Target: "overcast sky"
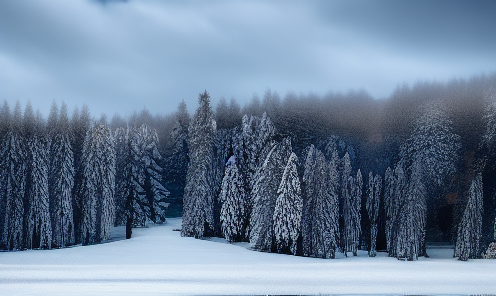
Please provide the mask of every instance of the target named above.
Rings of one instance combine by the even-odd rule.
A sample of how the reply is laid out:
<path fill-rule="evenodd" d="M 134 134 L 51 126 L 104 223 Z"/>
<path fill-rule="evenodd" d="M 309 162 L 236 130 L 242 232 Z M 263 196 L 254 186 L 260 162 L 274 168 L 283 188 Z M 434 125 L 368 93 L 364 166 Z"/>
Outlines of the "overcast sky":
<path fill-rule="evenodd" d="M 122 1 L 62 0 L 36 1 L 0 0 L 0 100 L 7 100 L 12 106 L 18 99 L 24 104 L 28 100 L 47 115 L 52 100 L 65 101 L 71 110 L 86 103 L 95 117 L 104 112 L 111 116 L 116 112 L 127 115 L 146 106 L 153 114 L 175 112 L 181 99 L 186 100 L 190 113 L 196 109 L 198 94 L 206 89 L 210 93 L 214 106 L 220 97 L 235 97 L 242 106 L 256 93 L 262 98 L 267 87 L 284 97 L 287 92 L 325 94 L 330 91 L 346 93 L 350 89 L 364 89 L 376 98 L 388 97 L 397 85 L 405 82 L 411 85 L 419 80 L 447 81 L 455 77 L 468 78 L 473 75 L 496 72 L 496 1 L 190 1 Z"/>

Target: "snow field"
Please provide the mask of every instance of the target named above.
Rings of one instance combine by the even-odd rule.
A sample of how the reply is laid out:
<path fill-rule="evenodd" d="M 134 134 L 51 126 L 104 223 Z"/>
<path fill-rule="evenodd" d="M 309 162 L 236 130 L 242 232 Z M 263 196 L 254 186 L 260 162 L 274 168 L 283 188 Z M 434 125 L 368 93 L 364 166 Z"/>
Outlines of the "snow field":
<path fill-rule="evenodd" d="M 200 240 L 180 237 L 180 233 L 172 230 L 181 226 L 181 219 L 168 219 L 168 224 L 133 230 L 133 239 L 116 241 L 104 244 L 53 250 L 36 250 L 0 253 L 0 295 L 121 295 L 208 294 L 490 294 L 496 292 L 496 262 L 492 260 L 472 260 L 461 262 L 451 257 L 453 249 L 435 249 L 430 252 L 431 257 L 412 262 L 400 261 L 380 253 L 374 258 L 368 258 L 365 251 L 358 251 L 358 257 L 344 257 L 340 253 L 337 259 L 327 260 L 257 252 L 248 250 L 249 244 L 245 243 L 229 244 L 223 239 Z"/>

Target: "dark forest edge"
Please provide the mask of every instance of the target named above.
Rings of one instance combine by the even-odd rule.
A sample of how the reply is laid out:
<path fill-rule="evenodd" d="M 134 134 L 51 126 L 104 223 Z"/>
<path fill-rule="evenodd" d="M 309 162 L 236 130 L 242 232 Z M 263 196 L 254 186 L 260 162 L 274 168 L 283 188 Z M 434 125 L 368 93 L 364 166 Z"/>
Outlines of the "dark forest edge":
<path fill-rule="evenodd" d="M 261 100 L 256 96 L 242 109 L 234 98 L 229 103 L 222 97 L 214 113 L 207 91 L 199 95 L 199 107 L 191 118 L 183 101 L 175 114 L 153 116 L 146 109 L 125 119 L 116 114 L 110 121 L 104 116 L 97 120 L 92 118 L 87 107 L 74 110 L 70 120 L 65 104 L 59 109 L 54 101 L 47 120 L 28 103 L 23 112 L 18 102 L 12 113 L 6 101 L 0 111 L 1 166 L 0 203 L 0 248 L 6 250 L 58 248 L 72 245 L 100 243 L 108 239 L 113 226 L 126 225 L 128 239 L 133 227 L 142 226 L 149 221 L 159 223 L 171 216 L 183 216 L 182 235 L 200 238 L 214 236 L 225 237 L 229 242 L 249 241 L 255 250 L 333 259 L 336 252 L 357 254 L 357 249 L 368 250 L 371 257 L 380 249 L 395 258 L 413 260 L 426 255 L 426 242 L 449 242 L 455 245 L 455 256 L 461 259 L 495 257 L 496 197 L 496 74 L 440 83 L 430 82 L 399 86 L 387 100 L 375 100 L 364 91 L 323 96 L 287 94 L 283 99 L 268 89 Z"/>

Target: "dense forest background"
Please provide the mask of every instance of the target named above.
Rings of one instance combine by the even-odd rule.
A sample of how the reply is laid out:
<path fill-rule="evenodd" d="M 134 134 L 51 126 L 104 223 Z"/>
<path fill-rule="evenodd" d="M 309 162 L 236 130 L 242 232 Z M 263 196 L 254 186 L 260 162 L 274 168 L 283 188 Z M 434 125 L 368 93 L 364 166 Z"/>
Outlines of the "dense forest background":
<path fill-rule="evenodd" d="M 351 91 L 345 94 L 331 93 L 324 96 L 289 93 L 282 97 L 268 89 L 261 99 L 256 95 L 242 108 L 235 99 L 220 98 L 216 108 L 211 108 L 207 91 L 199 96 L 200 105 L 192 117 L 183 101 L 174 114 L 153 115 L 146 109 L 125 118 L 116 113 L 110 120 L 104 115 L 97 119 L 92 118 L 87 108 L 75 109 L 70 117 L 64 104 L 59 108 L 55 102 L 47 120 L 28 103 L 23 112 L 19 102 L 12 110 L 6 101 L 0 111 L 0 134 L 2 149 L 0 200 L 0 248 L 9 250 L 60 247 L 76 244 L 90 244 L 107 240 L 111 225 L 126 225 L 131 238 L 131 227 L 144 225 L 148 219 L 158 223 L 168 217 L 183 216 L 183 236 L 224 236 L 230 241 L 248 240 L 259 250 L 329 258 L 338 250 L 356 254 L 356 249 L 387 250 L 391 256 L 412 259 L 424 255 L 426 242 L 455 243 L 459 258 L 479 258 L 494 239 L 496 208 L 496 74 L 452 80 L 446 83 L 420 82 L 412 86 L 400 85 L 388 99 L 376 100 L 364 91 Z M 317 215 L 316 206 L 323 203 L 329 206 L 323 210 L 322 227 L 308 217 Z M 281 222 L 281 209 L 296 220 Z M 316 185 L 318 181 L 334 185 L 324 189 Z M 268 204 L 272 211 L 255 216 Z M 414 242 L 401 241 L 402 237 L 417 237 Z M 208 209 L 199 216 L 195 205 Z M 234 217 L 239 221 L 228 227 L 226 222 Z M 319 177 L 312 172 L 332 171 Z M 319 190 L 324 192 L 322 202 L 317 199 Z M 232 196 L 243 196 L 243 200 L 231 201 Z M 208 196 L 202 202 L 191 196 Z M 275 197 L 262 200 L 270 191 Z M 288 227 L 297 220 L 300 226 Z M 322 252 L 318 244 L 327 245 Z"/>

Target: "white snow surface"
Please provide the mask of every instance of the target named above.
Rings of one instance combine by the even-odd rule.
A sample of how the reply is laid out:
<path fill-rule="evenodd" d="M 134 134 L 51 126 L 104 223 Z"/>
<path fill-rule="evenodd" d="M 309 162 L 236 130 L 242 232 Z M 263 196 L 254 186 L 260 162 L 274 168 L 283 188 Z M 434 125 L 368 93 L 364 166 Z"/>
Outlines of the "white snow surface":
<path fill-rule="evenodd" d="M 52 250 L 36 250 L 0 253 L 0 295 L 139 295 L 192 294 L 406 294 L 496 294 L 496 260 L 470 260 L 464 263 L 452 257 L 453 249 L 429 249 L 430 258 L 422 258 L 414 262 L 399 261 L 379 252 L 377 257 L 370 259 L 365 251 L 358 251 L 358 257 L 345 257 L 341 255 L 336 259 L 318 259 L 250 251 L 247 243 L 228 244 L 224 239 L 214 238 L 207 240 L 180 237 L 180 232 L 172 230 L 181 227 L 181 218 L 174 218 L 163 225 L 133 230 L 133 238 L 129 240 L 118 240 L 103 244 Z"/>

